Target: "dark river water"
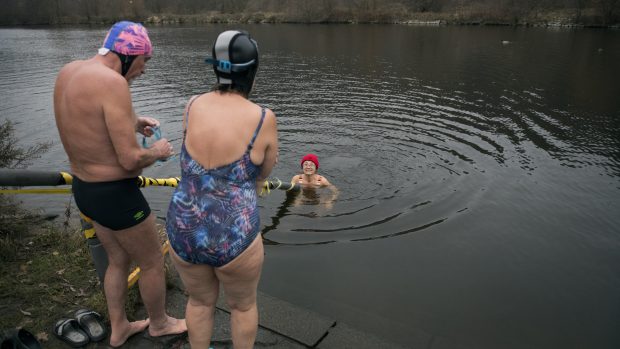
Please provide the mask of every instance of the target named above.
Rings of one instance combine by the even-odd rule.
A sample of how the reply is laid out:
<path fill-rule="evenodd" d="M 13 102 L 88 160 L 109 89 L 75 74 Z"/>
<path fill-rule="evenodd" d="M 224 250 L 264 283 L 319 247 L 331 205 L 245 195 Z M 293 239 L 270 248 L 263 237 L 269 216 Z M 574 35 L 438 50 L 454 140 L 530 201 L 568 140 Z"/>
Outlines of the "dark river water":
<path fill-rule="evenodd" d="M 244 25 L 257 40 L 261 51 L 261 64 L 253 100 L 274 110 L 278 118 L 281 160 L 271 175 L 286 181 L 299 171 L 299 158 L 309 151 L 320 155 L 320 172 L 339 188 L 339 198 L 330 206 L 330 191 L 294 197 L 277 190 L 259 202 L 266 246 L 266 260 L 260 290 L 410 348 L 620 348 L 620 31 L 487 27 L 418 27 L 391 25 Z M 73 27 L 69 28 L 0 29 L 0 119 L 14 120 L 20 147 L 51 140 L 53 148 L 31 164 L 33 169 L 68 170 L 68 164 L 54 125 L 52 91 L 56 72 L 70 60 L 91 57 L 100 45 L 107 27 Z M 203 62 L 217 33 L 234 27 L 212 25 L 201 27 L 150 27 L 155 52 L 144 76 L 132 85 L 136 113 L 161 120 L 163 133 L 180 150 L 182 108 L 191 95 L 208 90 L 213 82 L 212 72 Z M 61 214 L 70 200 L 67 195 L 20 197 L 27 205 Z M 157 216 L 164 218 L 171 190 L 157 187 L 144 190 Z M 179 176 L 178 159 L 151 166 L 144 174 L 157 177 Z"/>

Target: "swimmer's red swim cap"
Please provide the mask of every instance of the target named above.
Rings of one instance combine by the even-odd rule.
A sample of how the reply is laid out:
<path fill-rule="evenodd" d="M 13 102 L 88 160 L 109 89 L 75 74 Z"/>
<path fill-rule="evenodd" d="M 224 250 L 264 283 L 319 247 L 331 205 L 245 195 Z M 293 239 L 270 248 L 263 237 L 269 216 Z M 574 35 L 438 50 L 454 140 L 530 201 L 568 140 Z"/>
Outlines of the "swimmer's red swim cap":
<path fill-rule="evenodd" d="M 306 161 L 310 161 L 314 163 L 317 169 L 319 168 L 319 164 L 318 157 L 314 154 L 308 153 L 310 154 L 305 155 L 301 160 L 301 166 L 303 169 L 303 163 Z"/>

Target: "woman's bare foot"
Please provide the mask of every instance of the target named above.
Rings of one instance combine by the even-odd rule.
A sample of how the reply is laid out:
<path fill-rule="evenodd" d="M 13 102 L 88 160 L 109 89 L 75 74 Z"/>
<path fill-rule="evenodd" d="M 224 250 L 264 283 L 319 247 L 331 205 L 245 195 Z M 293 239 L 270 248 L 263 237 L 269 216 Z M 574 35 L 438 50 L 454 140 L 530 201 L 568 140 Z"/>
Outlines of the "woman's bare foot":
<path fill-rule="evenodd" d="M 149 319 L 138 321 L 133 322 L 129 322 L 123 331 L 117 331 L 112 333 L 110 339 L 110 346 L 114 347 L 118 347 L 122 345 L 126 342 L 128 338 L 137 333 L 144 331 L 149 325 Z"/>
<path fill-rule="evenodd" d="M 187 327 L 185 319 L 178 319 L 167 316 L 167 319 L 165 323 L 160 325 L 153 323 L 149 326 L 149 334 L 154 337 L 166 335 L 180 334 L 187 331 Z"/>

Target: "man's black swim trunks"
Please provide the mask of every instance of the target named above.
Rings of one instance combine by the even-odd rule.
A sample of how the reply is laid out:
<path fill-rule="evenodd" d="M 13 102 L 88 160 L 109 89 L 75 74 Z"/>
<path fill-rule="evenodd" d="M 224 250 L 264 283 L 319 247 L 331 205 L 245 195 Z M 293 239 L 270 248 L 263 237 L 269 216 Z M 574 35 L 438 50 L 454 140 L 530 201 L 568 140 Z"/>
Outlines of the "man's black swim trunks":
<path fill-rule="evenodd" d="M 149 216 L 151 212 L 147 202 L 138 186 L 136 178 L 132 178 L 108 182 L 85 182 L 73 175 L 72 188 L 76 203 L 81 213 L 87 216 L 99 224 L 113 230 L 120 230 L 132 227 L 142 222 Z"/>

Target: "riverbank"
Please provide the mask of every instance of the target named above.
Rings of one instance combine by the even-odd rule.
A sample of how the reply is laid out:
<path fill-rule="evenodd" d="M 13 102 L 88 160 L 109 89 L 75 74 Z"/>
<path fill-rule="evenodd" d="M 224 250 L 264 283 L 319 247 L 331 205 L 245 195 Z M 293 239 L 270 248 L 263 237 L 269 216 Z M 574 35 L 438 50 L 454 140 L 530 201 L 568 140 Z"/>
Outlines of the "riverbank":
<path fill-rule="evenodd" d="M 21 18 L 17 16 L 0 16 L 0 26 L 47 25 L 108 25 L 122 19 L 130 20 L 152 25 L 245 24 L 390 24 L 435 26 L 442 25 L 460 26 L 464 25 L 489 26 L 561 27 L 592 28 L 607 28 L 620 29 L 620 19 L 615 15 L 604 15 L 597 9 L 564 9 L 552 11 L 535 11 L 516 13 L 507 13 L 484 8 L 464 8 L 457 11 L 441 12 L 412 12 L 405 9 L 401 11 L 390 10 L 356 13 L 348 11 L 335 11 L 327 13 L 319 11 L 299 13 L 260 11 L 251 12 L 241 11 L 232 13 L 217 11 L 198 12 L 194 13 L 132 14 L 112 16 L 82 15 L 69 15 L 54 17 L 43 17 Z"/>
<path fill-rule="evenodd" d="M 27 231 L 20 235 L 2 239 L 0 246 L 3 252 L 0 267 L 0 305 L 3 315 L 0 319 L 0 334 L 18 328 L 22 328 L 33 334 L 45 348 L 64 348 L 69 347 L 53 335 L 52 329 L 56 321 L 63 318 L 71 318 L 76 310 L 84 308 L 95 310 L 104 316 L 109 331 L 109 325 L 105 300 L 100 282 L 94 269 L 89 251 L 79 228 L 64 226 L 28 216 L 31 220 Z M 402 347 L 386 339 L 366 333 L 338 320 L 322 315 L 259 292 L 258 303 L 260 318 L 256 347 L 297 349 L 312 348 L 336 349 L 345 347 L 398 349 Z M 187 298 L 183 285 L 177 273 L 166 257 L 167 309 L 172 316 L 183 317 Z M 186 334 L 157 338 L 151 337 L 145 331 L 130 338 L 123 348 L 190 348 Z M 221 294 L 216 310 L 212 346 L 216 348 L 232 348 L 230 328 L 230 312 Z M 147 317 L 146 311 L 140 300 L 137 287 L 130 288 L 126 309 L 130 321 Z M 418 330 L 415 340 L 427 348 L 434 339 L 430 334 Z M 99 342 L 87 344 L 86 348 L 108 348 L 109 337 Z"/>
<path fill-rule="evenodd" d="M 330 16 L 304 19 L 291 17 L 283 13 L 271 12 L 240 13 L 234 14 L 215 12 L 201 14 L 181 15 L 175 14 L 149 16 L 144 19 L 143 23 L 158 25 L 181 24 L 214 24 L 218 23 L 237 24 L 279 24 L 283 23 L 292 24 L 391 24 L 437 26 L 442 25 L 510 26 L 553 27 L 613 28 L 620 29 L 620 23 L 606 24 L 594 10 L 584 11 L 568 10 L 549 12 L 537 12 L 521 17 L 517 17 L 498 14 L 492 15 L 472 10 L 452 13 L 448 12 L 430 12 L 416 13 L 405 16 L 397 14 L 385 14 L 374 17 L 370 16 L 350 17 Z"/>

